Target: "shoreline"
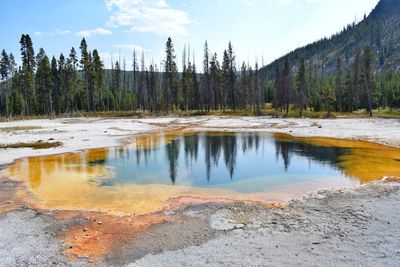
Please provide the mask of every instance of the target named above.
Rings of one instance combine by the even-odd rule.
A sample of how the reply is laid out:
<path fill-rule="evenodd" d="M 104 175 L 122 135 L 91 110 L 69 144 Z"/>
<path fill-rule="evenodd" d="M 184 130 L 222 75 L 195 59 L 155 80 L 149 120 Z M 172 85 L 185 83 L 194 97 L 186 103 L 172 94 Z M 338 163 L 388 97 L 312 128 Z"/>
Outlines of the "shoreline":
<path fill-rule="evenodd" d="M 27 148 L 5 149 L 6 153 L 0 154 L 0 165 L 9 164 L 18 159 L 26 157 L 66 153 L 101 147 L 114 147 L 124 145 L 124 141 L 133 135 L 150 133 L 163 130 L 174 129 L 181 127 L 196 131 L 206 130 L 211 131 L 229 131 L 277 133 L 289 134 L 296 137 L 323 137 L 366 141 L 394 147 L 400 147 L 400 119 L 379 119 L 375 118 L 357 119 L 336 119 L 332 120 L 316 119 L 282 119 L 266 117 L 242 117 L 220 116 L 202 116 L 200 117 L 171 117 L 140 119 L 81 118 L 19 121 L 9 122 L 0 122 L 0 136 L 1 144 L 10 144 L 24 142 L 34 142 L 52 139 L 55 142 L 62 142 L 62 146 L 56 148 L 35 150 Z M 3 131 L 2 128 L 27 127 L 36 126 L 41 128 L 31 130 Z M 370 132 L 372 127 L 374 131 Z"/>
<path fill-rule="evenodd" d="M 390 214 L 400 202 L 400 186 L 397 179 L 389 179 L 351 189 L 328 190 L 311 192 L 304 197 L 290 201 L 284 205 L 273 208 L 255 203 L 245 203 L 241 201 L 213 205 L 208 203 L 171 211 L 163 211 L 157 222 L 148 229 L 132 223 L 133 218 L 120 221 L 94 212 L 76 211 L 74 216 L 62 220 L 55 215 L 63 211 L 40 211 L 24 206 L 14 211 L 0 212 L 0 243 L 1 247 L 6 248 L 8 243 L 15 244 L 9 257 L 7 250 L 0 249 L 0 265 L 10 266 L 24 263 L 35 266 L 46 264 L 53 260 L 68 266 L 84 266 L 94 263 L 101 266 L 119 266 L 133 263 L 133 266 L 161 266 L 161 261 L 167 265 L 188 266 L 211 263 L 211 267 L 229 264 L 243 265 L 248 264 L 265 264 L 274 258 L 276 264 L 285 264 L 285 258 L 272 247 L 261 245 L 272 237 L 277 238 L 277 246 L 291 246 L 280 236 L 289 229 L 295 239 L 308 229 L 306 224 L 302 224 L 292 229 L 292 222 L 296 216 L 307 217 L 309 213 L 316 212 L 311 204 L 316 205 L 318 210 L 326 210 L 325 220 L 329 220 L 330 208 L 337 210 L 333 205 L 325 206 L 324 199 L 330 199 L 334 202 L 347 200 L 346 206 L 353 207 L 352 198 L 361 198 L 367 203 L 373 202 L 369 208 L 376 211 L 381 200 L 381 192 L 385 197 L 385 201 L 390 203 L 392 210 L 386 208 L 386 213 L 382 216 L 389 216 L 391 221 L 399 219 Z M 130 119 L 104 120 L 80 119 L 73 122 L 63 119 L 59 122 L 37 129 L 15 134 L 17 138 L 13 137 L 7 138 L 1 130 L 4 124 L 0 123 L 0 137 L 8 142 L 18 139 L 25 140 L 33 137 L 43 139 L 54 133 L 54 129 L 62 128 L 53 138 L 57 141 L 61 139 L 70 140 L 82 137 L 82 128 L 88 140 L 83 148 L 72 150 L 83 143 L 78 141 L 66 147 L 42 150 L 38 152 L 27 149 L 20 151 L 25 157 L 67 153 L 74 153 L 96 147 L 98 141 L 104 137 L 110 146 L 122 146 L 132 135 L 150 133 L 166 129 L 186 129 L 190 131 L 221 129 L 228 131 L 256 131 L 262 133 L 280 132 L 298 137 L 305 136 L 323 136 L 326 132 L 341 139 L 358 139 L 374 143 L 378 141 L 393 147 L 400 147 L 400 130 L 387 120 L 371 119 L 364 121 L 350 119 L 354 125 L 344 134 L 340 132 L 340 128 L 349 128 L 340 121 L 319 122 L 321 120 L 299 119 L 289 119 L 213 117 L 204 117 L 200 119 L 196 118 L 170 118 L 134 120 Z M 95 242 L 87 250 L 104 245 L 109 249 L 98 258 L 89 256 L 80 250 L 73 261 L 68 251 L 85 240 Z M 225 251 L 226 243 L 244 244 L 245 249 L 241 258 L 237 264 L 227 256 L 234 252 Z M 293 258 L 293 262 L 304 263 L 318 263 L 297 256 L 302 253 L 313 260 L 322 260 L 311 253 L 303 251 Z M 358 135 L 363 130 L 367 130 L 372 124 L 381 126 L 370 135 Z M 117 239 L 105 237 L 102 233 L 108 229 L 115 229 Z M 317 220 L 314 225 L 323 232 L 331 228 L 330 223 L 324 223 L 319 226 Z M 256 255 L 259 251 L 263 251 L 259 262 L 252 263 L 250 255 Z M 6 162 L 4 153 L 0 160 L 0 170 L 12 164 Z M 400 258 L 393 254 L 388 265 L 400 262 Z M 284 217 L 271 224 L 264 224 L 273 217 L 279 218 L 284 213 Z M 117 233 L 123 229 L 133 236 L 127 238 Z M 32 231 L 30 238 L 25 239 L 23 228 Z M 203 253 L 210 256 L 211 261 L 207 263 L 200 257 Z M 216 254 L 217 246 L 222 248 L 226 255 Z M 93 223 L 94 218 L 102 218 L 103 224 Z M 354 263 L 360 263 L 362 259 L 354 254 Z M 96 122 L 101 125 L 94 131 L 91 126 Z M 332 244 L 340 245 L 345 241 L 339 239 Z M 250 242 L 259 239 L 258 245 L 260 249 Z M 386 131 L 386 135 L 382 138 L 377 133 Z M 276 228 L 283 224 L 284 232 Z M 383 263 L 374 257 L 373 263 Z M 386 239 L 388 232 L 384 231 L 382 235 Z M 45 251 L 38 257 L 39 249 Z M 333 219 L 340 219 L 340 212 Z M 400 125 L 399 121 L 395 119 L 394 123 Z M 13 230 L 15 223 L 20 225 Z M 35 125 L 30 122 L 23 125 Z M 323 251 L 329 254 L 329 248 Z M 158 241 L 154 244 L 155 235 Z M 38 247 L 30 247 L 35 243 Z M 305 242 L 304 237 L 299 242 Z M 393 243 L 393 249 L 398 245 Z"/>

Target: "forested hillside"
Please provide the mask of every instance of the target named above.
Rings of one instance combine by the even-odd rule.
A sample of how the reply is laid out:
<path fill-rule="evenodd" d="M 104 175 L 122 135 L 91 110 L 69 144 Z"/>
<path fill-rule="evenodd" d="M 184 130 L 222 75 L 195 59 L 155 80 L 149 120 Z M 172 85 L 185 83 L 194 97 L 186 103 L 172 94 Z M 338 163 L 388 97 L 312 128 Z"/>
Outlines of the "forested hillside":
<path fill-rule="evenodd" d="M 400 0 L 381 0 L 369 16 L 359 23 L 350 25 L 340 33 L 298 49 L 265 67 L 236 61 L 233 44 L 229 43 L 226 49 L 219 54 L 211 50 L 205 40 L 203 57 L 201 63 L 193 61 L 190 49 L 183 48 L 182 68 L 178 70 L 175 50 L 171 37 L 164 44 L 165 56 L 161 62 L 151 62 L 147 65 L 144 54 L 133 53 L 132 66 L 126 66 L 124 57 L 112 62 L 112 70 L 105 70 L 104 65 L 97 49 L 92 49 L 83 37 L 77 50 L 73 46 L 67 55 L 49 56 L 42 47 L 35 52 L 33 42 L 29 34 L 22 34 L 20 41 L 21 65 L 17 66 L 15 56 L 3 49 L 0 56 L 0 115 L 6 116 L 57 115 L 84 111 L 92 113 L 99 112 L 129 111 L 146 112 L 158 114 L 174 111 L 201 111 L 199 112 L 245 110 L 256 115 L 262 115 L 270 105 L 280 114 L 288 117 L 291 110 L 297 110 L 297 115 L 302 116 L 308 112 L 326 111 L 328 117 L 333 112 L 352 112 L 358 110 L 365 110 L 372 116 L 373 108 L 400 108 Z"/>
<path fill-rule="evenodd" d="M 259 71 L 268 80 L 274 80 L 275 92 L 273 100 L 276 107 L 285 108 L 288 114 L 290 104 L 295 104 L 300 110 L 310 108 L 314 110 L 326 110 L 329 116 L 331 111 L 350 112 L 360 109 L 366 109 L 372 116 L 372 109 L 382 107 L 396 108 L 400 107 L 400 1 L 396 0 L 381 0 L 369 15 L 364 17 L 362 22 L 350 24 L 339 33 L 329 38 L 325 38 L 294 51 L 276 60 Z"/>
<path fill-rule="evenodd" d="M 276 64 L 283 65 L 286 56 L 296 67 L 302 58 L 306 63 L 315 68 L 322 74 L 334 74 L 337 58 L 341 58 L 343 69 L 350 68 L 355 58 L 357 51 L 368 45 L 372 47 L 378 61 L 374 68 L 379 71 L 386 70 L 400 69 L 400 1 L 396 0 L 381 0 L 367 18 L 366 15 L 361 22 L 349 24 L 340 32 L 328 38 L 324 38 L 313 43 L 297 49 L 267 65 L 262 71 L 265 71 L 270 79 L 274 78 Z"/>

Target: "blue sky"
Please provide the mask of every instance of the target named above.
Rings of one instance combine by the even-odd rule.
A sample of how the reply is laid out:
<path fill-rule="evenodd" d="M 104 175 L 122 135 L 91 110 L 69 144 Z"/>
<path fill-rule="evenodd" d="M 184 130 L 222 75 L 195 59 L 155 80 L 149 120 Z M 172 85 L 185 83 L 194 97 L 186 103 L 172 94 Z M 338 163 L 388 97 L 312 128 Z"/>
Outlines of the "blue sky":
<path fill-rule="evenodd" d="M 204 40 L 208 40 L 210 50 L 220 56 L 230 40 L 233 44 L 237 59 L 243 61 L 267 63 L 298 47 L 336 32 L 356 19 L 361 19 L 364 13 L 369 13 L 379 0 L 15 0 L 14 0 L 1 0 L 2 13 L 0 20 L 1 29 L 0 48 L 13 53 L 19 61 L 19 40 L 22 33 L 31 34 L 36 52 L 42 46 L 49 55 L 68 54 L 72 45 L 78 50 L 81 38 L 86 37 L 90 49 L 97 48 L 101 54 L 106 66 L 110 66 L 111 54 L 115 61 L 119 56 L 126 57 L 127 68 L 130 68 L 133 48 L 139 51 L 144 50 L 147 62 L 152 59 L 158 63 L 164 56 L 164 45 L 167 37 L 171 36 L 175 45 L 178 63 L 180 63 L 183 48 L 186 43 L 194 50 L 197 64 L 201 64 Z"/>

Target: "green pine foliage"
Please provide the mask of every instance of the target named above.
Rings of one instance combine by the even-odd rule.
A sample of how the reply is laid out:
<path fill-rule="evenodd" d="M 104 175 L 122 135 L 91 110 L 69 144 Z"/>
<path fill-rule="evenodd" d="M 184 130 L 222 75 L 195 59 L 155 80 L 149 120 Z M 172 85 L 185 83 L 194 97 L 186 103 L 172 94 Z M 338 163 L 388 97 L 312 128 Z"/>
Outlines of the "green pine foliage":
<path fill-rule="evenodd" d="M 48 56 L 42 48 L 36 55 L 32 40 L 28 34 L 23 34 L 20 41 L 21 65 L 17 66 L 13 55 L 2 50 L 0 56 L 0 116 L 60 115 L 69 115 L 76 112 L 149 112 L 157 115 L 172 112 L 194 112 L 201 114 L 219 111 L 246 114 L 260 115 L 272 106 L 278 113 L 287 116 L 293 115 L 292 108 L 300 118 L 310 112 L 318 113 L 324 111 L 327 117 L 331 117 L 333 112 L 352 112 L 363 109 L 372 117 L 373 110 L 386 108 L 393 109 L 400 109 L 400 0 L 381 0 L 371 14 L 362 21 L 348 26 L 341 32 L 328 39 L 324 39 L 296 50 L 266 66 L 259 66 L 257 62 L 252 66 L 245 62 L 237 62 L 233 46 L 230 41 L 220 57 L 204 42 L 204 55 L 200 66 L 196 65 L 189 46 L 184 48 L 182 60 L 182 70 L 178 72 L 175 49 L 172 39 L 168 37 L 165 47 L 165 57 L 159 65 L 152 60 L 147 66 L 144 51 L 138 63 L 136 51 L 133 52 L 133 66 L 126 68 L 125 59 L 119 59 L 111 62 L 112 70 L 106 70 L 97 50 L 91 49 L 85 39 L 80 42 L 79 53 L 72 47 L 68 55 Z"/>

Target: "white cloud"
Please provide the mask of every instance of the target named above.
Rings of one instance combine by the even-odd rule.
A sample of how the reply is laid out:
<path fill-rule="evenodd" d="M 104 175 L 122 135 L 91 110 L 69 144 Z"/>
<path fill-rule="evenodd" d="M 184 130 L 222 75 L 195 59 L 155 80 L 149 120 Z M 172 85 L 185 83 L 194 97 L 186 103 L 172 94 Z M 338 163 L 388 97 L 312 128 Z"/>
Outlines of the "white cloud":
<path fill-rule="evenodd" d="M 56 29 L 56 30 L 48 32 L 35 31 L 35 33 L 34 31 L 35 36 L 39 37 L 48 36 L 65 35 L 70 33 L 70 31 L 68 30 L 64 30 Z"/>
<path fill-rule="evenodd" d="M 96 28 L 92 30 L 86 30 L 80 31 L 76 33 L 75 34 L 75 35 L 84 37 L 88 37 L 96 35 L 110 35 L 113 33 L 110 30 L 102 28 Z"/>
<path fill-rule="evenodd" d="M 106 7 L 111 13 L 111 15 L 108 22 L 110 26 L 118 27 L 123 26 L 129 27 L 131 31 L 138 32 L 146 32 L 155 33 L 160 35 L 179 36 L 186 36 L 187 34 L 186 26 L 193 24 L 187 13 L 181 10 L 170 7 L 165 0 L 106 0 Z"/>
<path fill-rule="evenodd" d="M 138 51 L 142 51 L 147 52 L 145 51 L 150 51 L 150 50 L 143 47 L 139 45 L 131 44 L 117 44 L 119 45 L 114 45 L 113 47 L 126 50 L 131 50 L 131 51 L 135 50 Z"/>

